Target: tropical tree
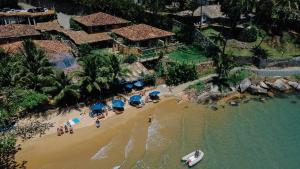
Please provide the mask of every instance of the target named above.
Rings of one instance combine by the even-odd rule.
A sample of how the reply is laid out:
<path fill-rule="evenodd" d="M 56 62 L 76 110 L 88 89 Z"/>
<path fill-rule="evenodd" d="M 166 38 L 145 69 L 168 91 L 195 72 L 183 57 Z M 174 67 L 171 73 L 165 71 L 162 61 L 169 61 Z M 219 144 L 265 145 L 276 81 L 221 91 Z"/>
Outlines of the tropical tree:
<path fill-rule="evenodd" d="M 241 19 L 241 15 L 248 16 L 249 13 L 252 12 L 253 8 L 255 4 L 255 0 L 220 0 L 221 2 L 221 8 L 222 12 L 230 18 L 230 24 L 231 28 L 235 29 Z"/>
<path fill-rule="evenodd" d="M 100 93 L 104 88 L 108 89 L 109 85 L 113 80 L 114 76 L 112 68 L 108 65 L 110 63 L 105 63 L 105 61 L 103 58 L 104 56 L 100 57 L 97 55 L 89 55 L 85 57 L 78 63 L 83 67 L 83 70 L 74 72 L 74 75 L 78 77 L 79 79 L 79 83 L 81 90 L 84 94 L 92 95 L 94 97 L 100 94 Z"/>
<path fill-rule="evenodd" d="M 0 88 L 6 87 L 11 85 L 12 80 L 11 73 L 12 66 L 9 61 L 10 61 L 10 57 L 8 57 L 8 54 L 4 52 L 4 50 L 0 48 Z"/>
<path fill-rule="evenodd" d="M 14 67 L 15 67 L 14 72 L 13 80 L 16 86 L 18 87 L 36 90 L 37 91 L 41 91 L 46 81 L 50 81 L 52 80 L 49 80 L 54 78 L 53 68 L 49 62 L 45 54 L 41 49 L 37 48 L 33 41 L 29 40 L 25 40 L 22 44 L 23 44 L 22 51 L 21 49 L 21 54 L 16 55 L 17 59 L 15 60 Z"/>
<path fill-rule="evenodd" d="M 268 51 L 260 46 L 256 46 L 252 48 L 251 51 L 253 55 L 253 63 L 258 67 L 265 67 L 266 65 L 266 61 L 270 55 Z"/>
<path fill-rule="evenodd" d="M 79 99 L 80 98 L 80 94 L 79 85 L 77 84 L 73 81 L 71 76 L 67 75 L 61 70 L 56 70 L 55 73 L 55 81 L 51 83 L 52 85 L 43 88 L 43 91 L 48 91 L 45 93 L 48 93 L 55 97 L 53 98 L 54 104 L 73 103 Z"/>

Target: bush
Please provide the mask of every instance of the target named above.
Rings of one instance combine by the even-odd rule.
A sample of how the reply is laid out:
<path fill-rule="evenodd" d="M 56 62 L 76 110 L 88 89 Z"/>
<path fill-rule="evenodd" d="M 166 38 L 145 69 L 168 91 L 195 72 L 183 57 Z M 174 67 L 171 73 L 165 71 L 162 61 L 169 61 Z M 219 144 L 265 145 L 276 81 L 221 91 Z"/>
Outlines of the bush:
<path fill-rule="evenodd" d="M 47 103 L 48 99 L 46 95 L 35 92 L 37 91 L 31 90 L 17 90 L 16 92 L 16 96 L 13 101 L 14 102 L 14 106 L 16 111 L 21 110 L 31 110 L 37 107 L 46 103 Z"/>
<path fill-rule="evenodd" d="M 90 46 L 92 45 L 87 44 L 83 44 L 79 46 L 78 49 L 79 55 L 80 57 L 84 57 L 90 54 L 93 49 L 94 51 L 94 47 Z"/>
<path fill-rule="evenodd" d="M 191 85 L 187 88 L 190 89 L 196 89 L 198 91 L 203 91 L 204 90 L 206 86 L 205 85 L 202 81 L 199 81 L 199 82 L 193 85 Z"/>
<path fill-rule="evenodd" d="M 236 85 L 240 83 L 240 82 L 246 78 L 252 77 L 255 75 L 251 72 L 246 70 L 240 70 L 242 71 L 238 71 L 234 73 L 230 74 L 229 75 L 227 80 L 228 80 L 229 85 Z"/>
<path fill-rule="evenodd" d="M 172 63 L 167 66 L 166 79 L 167 86 L 168 85 L 176 85 L 189 81 L 197 79 L 198 76 L 197 75 L 196 66 L 192 64 L 180 63 Z"/>
<path fill-rule="evenodd" d="M 137 61 L 138 59 L 139 58 L 135 55 L 130 55 L 126 57 L 125 58 L 123 62 L 126 63 L 127 63 L 131 64 Z"/>
<path fill-rule="evenodd" d="M 258 32 L 256 27 L 252 26 L 247 26 L 249 27 L 244 28 L 241 32 L 239 36 L 239 40 L 245 42 L 255 42 L 257 40 L 257 36 Z"/>
<path fill-rule="evenodd" d="M 73 30 L 78 31 L 82 30 L 82 28 L 79 24 L 75 22 L 73 18 L 71 18 L 69 22 L 70 22 L 70 28 Z"/>

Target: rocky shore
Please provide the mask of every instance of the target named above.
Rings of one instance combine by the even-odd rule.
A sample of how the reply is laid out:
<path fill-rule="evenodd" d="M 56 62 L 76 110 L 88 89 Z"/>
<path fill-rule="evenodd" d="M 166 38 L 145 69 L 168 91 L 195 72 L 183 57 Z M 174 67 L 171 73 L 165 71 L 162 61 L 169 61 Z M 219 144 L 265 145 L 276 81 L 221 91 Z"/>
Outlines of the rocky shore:
<path fill-rule="evenodd" d="M 185 93 L 191 102 L 204 103 L 212 104 L 213 102 L 220 101 L 227 103 L 231 105 L 237 105 L 236 100 L 240 100 L 244 98 L 245 94 L 249 94 L 255 96 L 262 96 L 261 101 L 265 101 L 263 97 L 273 97 L 276 93 L 283 92 L 291 92 L 300 91 L 300 82 L 294 78 L 288 77 L 283 77 L 285 78 L 279 77 L 281 78 L 246 78 L 239 83 L 238 85 L 230 87 L 230 90 L 222 93 L 217 85 L 207 84 L 205 90 L 201 91 L 193 90 L 194 89 L 185 91 Z"/>

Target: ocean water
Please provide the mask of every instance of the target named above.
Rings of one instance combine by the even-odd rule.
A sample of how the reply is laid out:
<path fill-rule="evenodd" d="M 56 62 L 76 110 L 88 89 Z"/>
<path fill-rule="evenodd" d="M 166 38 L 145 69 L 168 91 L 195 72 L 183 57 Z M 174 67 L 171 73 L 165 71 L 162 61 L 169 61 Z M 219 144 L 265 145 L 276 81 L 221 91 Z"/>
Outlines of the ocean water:
<path fill-rule="evenodd" d="M 246 103 L 236 107 L 227 106 L 223 109 L 216 111 L 211 111 L 207 109 L 200 109 L 199 105 L 189 104 L 182 109 L 178 108 L 177 115 L 164 117 L 163 112 L 168 110 L 161 110 L 156 114 L 158 119 L 155 124 L 157 129 L 158 124 L 160 124 L 159 128 L 152 137 L 151 145 L 149 143 L 144 155 L 130 168 L 138 169 L 143 168 L 156 168 L 160 169 L 187 168 L 184 164 L 180 163 L 180 158 L 186 154 L 197 148 L 203 149 L 206 158 L 193 168 L 198 169 L 278 169 L 300 169 L 300 95 L 280 95 L 263 103 L 256 100 L 252 100 Z"/>

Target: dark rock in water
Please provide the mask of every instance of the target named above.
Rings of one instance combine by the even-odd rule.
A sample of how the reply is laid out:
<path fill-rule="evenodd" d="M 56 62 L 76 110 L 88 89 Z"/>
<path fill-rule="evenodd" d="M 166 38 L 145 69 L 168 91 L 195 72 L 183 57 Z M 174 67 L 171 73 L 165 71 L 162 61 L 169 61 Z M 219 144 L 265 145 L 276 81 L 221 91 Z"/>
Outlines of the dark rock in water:
<path fill-rule="evenodd" d="M 262 102 L 265 102 L 266 100 L 267 99 L 262 97 L 258 99 Z"/>
<path fill-rule="evenodd" d="M 249 103 L 250 100 L 248 99 L 246 100 L 244 100 L 243 103 Z"/>
<path fill-rule="evenodd" d="M 218 110 L 218 109 L 216 105 L 209 105 L 209 107 L 210 109 L 215 111 Z"/>
<path fill-rule="evenodd" d="M 294 100 L 290 102 L 293 104 L 297 104 L 297 101 Z"/>

